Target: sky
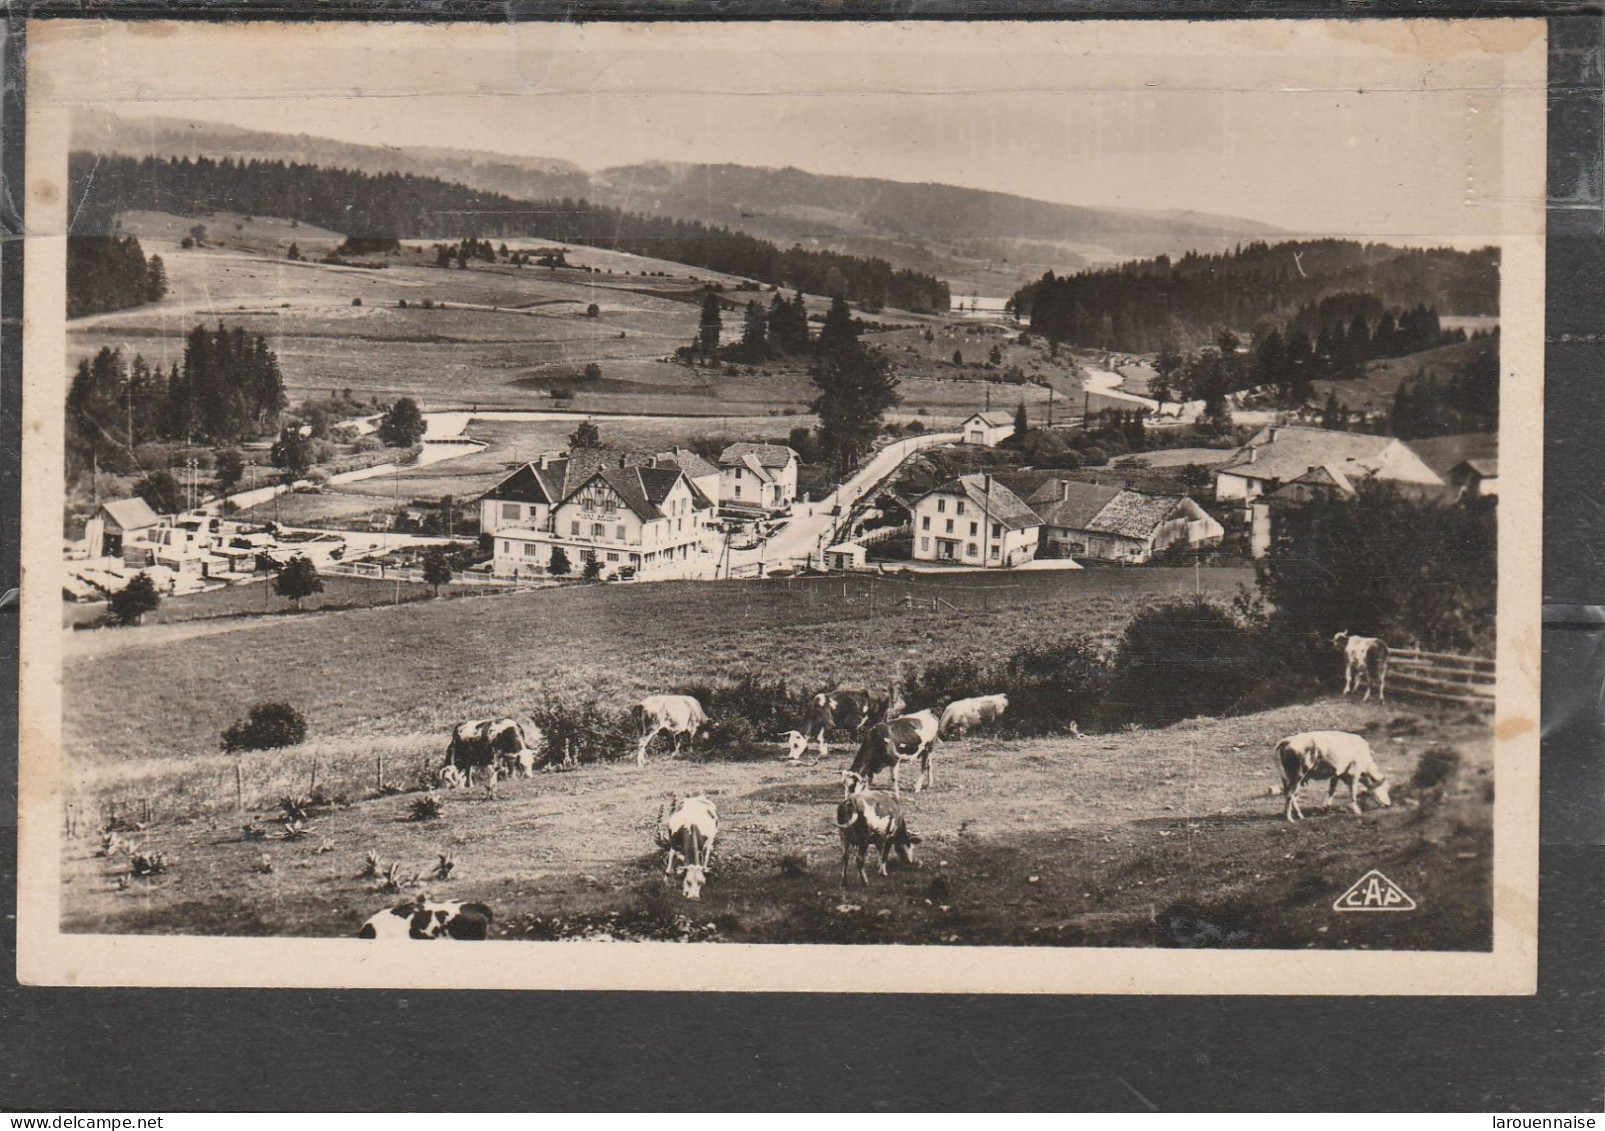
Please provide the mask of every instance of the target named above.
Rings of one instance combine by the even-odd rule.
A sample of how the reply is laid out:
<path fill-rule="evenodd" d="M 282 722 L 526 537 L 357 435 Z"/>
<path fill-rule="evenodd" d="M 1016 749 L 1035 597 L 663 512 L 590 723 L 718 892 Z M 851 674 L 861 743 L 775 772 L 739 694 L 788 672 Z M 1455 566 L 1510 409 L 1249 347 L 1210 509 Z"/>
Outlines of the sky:
<path fill-rule="evenodd" d="M 419 25 L 125 24 L 99 19 L 32 26 L 29 47 L 29 106 L 89 108 L 127 117 L 158 115 L 397 147 L 439 146 L 561 158 L 591 170 L 651 160 L 746 164 L 985 188 L 1064 203 L 1238 215 L 1301 233 L 1404 239 L 1489 237 L 1511 220 L 1503 130 L 1513 99 L 1542 99 L 1543 26 L 1539 21 L 829 23 Z"/>

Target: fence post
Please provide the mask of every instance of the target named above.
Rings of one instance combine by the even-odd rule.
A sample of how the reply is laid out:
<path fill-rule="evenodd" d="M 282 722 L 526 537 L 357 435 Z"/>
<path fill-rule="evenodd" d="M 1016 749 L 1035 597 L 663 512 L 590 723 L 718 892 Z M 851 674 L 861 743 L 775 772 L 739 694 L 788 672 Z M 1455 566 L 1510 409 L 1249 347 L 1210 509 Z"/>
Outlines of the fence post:
<path fill-rule="evenodd" d="M 234 765 L 236 790 L 236 807 L 237 811 L 243 811 L 244 807 L 243 800 L 243 770 L 240 762 L 237 760 Z"/>
<path fill-rule="evenodd" d="M 317 788 L 318 770 L 318 761 L 316 756 L 314 756 L 311 763 L 310 784 L 309 792 L 315 792 Z"/>
<path fill-rule="evenodd" d="M 384 785 L 384 759 L 382 753 L 376 756 L 376 790 L 382 792 Z"/>

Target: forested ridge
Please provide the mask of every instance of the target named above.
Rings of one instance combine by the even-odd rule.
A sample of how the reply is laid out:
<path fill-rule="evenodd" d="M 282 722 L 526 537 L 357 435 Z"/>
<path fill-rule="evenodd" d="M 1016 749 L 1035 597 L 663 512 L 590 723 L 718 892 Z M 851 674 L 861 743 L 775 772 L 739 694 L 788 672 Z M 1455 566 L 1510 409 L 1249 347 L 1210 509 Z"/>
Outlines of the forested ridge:
<path fill-rule="evenodd" d="M 1030 322 L 1032 331 L 1059 342 L 1117 351 L 1154 352 L 1166 346 L 1188 349 L 1213 341 L 1222 328 L 1257 334 L 1270 324 L 1286 328 L 1294 324 L 1313 339 L 1341 319 L 1347 324 L 1357 312 L 1377 323 L 1384 311 L 1426 308 L 1438 315 L 1490 315 L 1499 313 L 1499 256 L 1496 247 L 1464 252 L 1448 248 L 1410 249 L 1333 239 L 1274 243 L 1254 241 L 1226 254 L 1188 254 L 1174 261 L 1166 256 L 1062 277 L 1050 272 L 1012 296 L 1016 311 Z M 1334 305 L 1334 296 L 1349 296 Z"/>
<path fill-rule="evenodd" d="M 71 155 L 69 169 L 75 236 L 109 234 L 117 211 L 140 209 L 187 215 L 213 210 L 290 218 L 362 239 L 536 238 L 616 249 L 820 294 L 840 294 L 849 301 L 917 310 L 945 310 L 949 305 L 948 284 L 927 274 L 893 268 L 885 261 L 793 246 L 788 249 L 727 228 L 632 212 L 573 199 L 522 200 L 431 178 L 398 174 L 371 174 L 287 162 L 134 158 L 78 152 Z"/>

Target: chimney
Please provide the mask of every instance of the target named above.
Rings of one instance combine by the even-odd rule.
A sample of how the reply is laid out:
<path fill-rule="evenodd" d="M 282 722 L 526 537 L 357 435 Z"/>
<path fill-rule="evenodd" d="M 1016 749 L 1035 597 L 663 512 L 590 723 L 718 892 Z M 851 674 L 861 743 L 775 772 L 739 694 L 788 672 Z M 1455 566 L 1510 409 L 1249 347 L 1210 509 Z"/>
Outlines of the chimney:
<path fill-rule="evenodd" d="M 1257 458 L 1257 447 L 1252 446 L 1248 448 L 1248 463 L 1251 464 L 1255 463 Z"/>
<path fill-rule="evenodd" d="M 1279 429 L 1274 424 L 1268 428 L 1267 442 L 1272 443 L 1276 442 Z"/>
<path fill-rule="evenodd" d="M 542 470 L 548 470 L 550 463 L 550 455 L 543 452 L 538 458 L 537 467 Z"/>

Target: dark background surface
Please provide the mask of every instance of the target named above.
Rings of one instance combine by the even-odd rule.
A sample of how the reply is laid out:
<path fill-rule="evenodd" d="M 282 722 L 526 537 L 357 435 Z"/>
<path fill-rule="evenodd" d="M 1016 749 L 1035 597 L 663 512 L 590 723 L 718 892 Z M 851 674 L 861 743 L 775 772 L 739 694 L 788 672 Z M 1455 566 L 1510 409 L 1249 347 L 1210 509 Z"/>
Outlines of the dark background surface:
<path fill-rule="evenodd" d="M 15 683 L 0 692 L 0 891 L 0 1108 L 15 1110 L 273 1110 L 760 1109 L 894 1111 L 957 1109 L 1598 1111 L 1605 1102 L 1605 873 L 1600 687 L 1605 686 L 1605 631 L 1559 609 L 1546 627 L 1539 995 L 1531 998 L 1399 998 L 883 997 L 449 992 L 42 990 L 15 985 Z M 1548 264 L 1545 601 L 1560 605 L 1605 604 L 1605 428 L 1600 15 L 1590 6 L 1489 1 L 1475 7 L 1400 2 L 1365 4 L 1366 14 L 1539 15 L 1551 18 L 1550 229 Z M 16 584 L 20 401 L 21 229 L 21 16 L 94 12 L 235 16 L 241 4 L 187 3 L 12 4 L 0 143 L 0 592 Z M 1189 14 L 1354 16 L 1356 5 L 1147 2 L 992 3 L 939 2 L 827 5 L 831 13 L 860 16 Z M 316 7 L 319 18 L 592 18 L 669 12 L 712 19 L 729 16 L 721 3 L 621 0 L 582 6 L 552 3 L 327 4 Z M 822 2 L 746 4 L 742 15 L 794 15 L 827 10 Z M 252 16 L 308 18 L 312 3 L 252 4 Z M 0 647 L 15 670 L 17 618 L 0 613 Z"/>

